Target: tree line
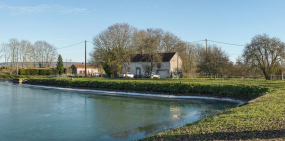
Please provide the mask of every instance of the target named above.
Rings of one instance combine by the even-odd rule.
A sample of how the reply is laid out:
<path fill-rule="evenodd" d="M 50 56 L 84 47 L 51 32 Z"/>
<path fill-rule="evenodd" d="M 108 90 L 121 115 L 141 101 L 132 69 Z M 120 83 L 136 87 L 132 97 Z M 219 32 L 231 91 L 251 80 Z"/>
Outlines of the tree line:
<path fill-rule="evenodd" d="M 7 43 L 2 43 L 1 45 L 0 54 L 4 59 L 4 61 L 6 68 L 8 65 L 14 69 L 19 61 L 18 65 L 22 67 L 47 67 L 51 66 L 51 63 L 54 62 L 57 56 L 57 52 L 56 47 L 49 43 L 45 41 L 36 41 L 33 45 L 30 41 L 26 40 L 23 40 L 19 41 L 19 40 L 15 38 L 11 38 Z"/>
<path fill-rule="evenodd" d="M 122 67 L 127 72 L 132 57 L 136 54 L 144 54 L 144 59 L 151 63 L 145 66 L 145 70 L 152 71 L 154 67 L 160 64 L 161 60 L 159 53 L 173 52 L 177 52 L 182 60 L 182 67 L 177 71 L 181 71 L 185 77 L 224 77 L 247 76 L 256 76 L 263 75 L 267 79 L 271 79 L 272 76 L 282 72 L 284 55 L 285 53 L 284 48 L 284 43 L 279 39 L 275 37 L 271 38 L 267 34 L 253 36 L 251 43 L 246 44 L 242 56 L 237 58 L 236 62 L 229 61 L 229 56 L 221 48 L 214 44 L 207 47 L 207 48 L 201 44 L 195 44 L 184 41 L 172 33 L 158 28 L 138 29 L 126 23 L 121 24 L 117 23 L 108 27 L 108 28 L 97 35 L 93 39 L 93 43 L 94 47 L 90 54 L 92 63 L 96 64 L 98 66 L 103 68 L 107 76 L 116 76 L 122 71 Z"/>
<path fill-rule="evenodd" d="M 108 28 L 97 35 L 93 39 L 94 49 L 90 52 L 91 62 L 104 70 L 107 76 L 113 77 L 121 73 L 123 68 L 128 72 L 129 67 L 132 57 L 137 54 L 144 54 L 143 59 L 151 62 L 144 66 L 144 68 L 148 72 L 152 72 L 153 68 L 158 67 L 161 63 L 162 59 L 159 53 L 173 52 L 177 52 L 182 60 L 182 68 L 174 69 L 183 72 L 184 77 L 210 77 L 214 78 L 219 77 L 232 77 L 255 76 L 264 76 L 265 79 L 272 79 L 272 76 L 281 74 L 283 79 L 285 48 L 285 43 L 276 37 L 270 37 L 266 34 L 257 35 L 252 38 L 251 42 L 245 45 L 242 55 L 236 59 L 236 62 L 230 62 L 228 54 L 215 44 L 209 45 L 207 48 L 201 44 L 196 44 L 181 40 L 181 39 L 172 33 L 158 28 L 138 29 L 126 23 L 121 24 L 117 23 L 108 27 Z M 55 61 L 58 54 L 56 48 L 46 41 L 37 41 L 33 44 L 27 40 L 19 40 L 15 38 L 11 38 L 7 43 L 1 43 L 0 56 L 4 58 L 5 67 L 9 65 L 14 69 L 17 64 L 22 67 L 49 67 Z M 59 56 L 57 66 L 62 60 L 61 56 Z"/>

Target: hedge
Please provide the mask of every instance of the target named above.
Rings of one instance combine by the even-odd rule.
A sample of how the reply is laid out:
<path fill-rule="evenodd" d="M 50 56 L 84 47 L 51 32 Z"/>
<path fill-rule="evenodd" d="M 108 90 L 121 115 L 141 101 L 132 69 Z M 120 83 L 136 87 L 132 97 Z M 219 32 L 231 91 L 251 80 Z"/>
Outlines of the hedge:
<path fill-rule="evenodd" d="M 24 69 L 19 69 L 19 75 L 26 75 L 26 70 Z"/>
<path fill-rule="evenodd" d="M 51 85 L 65 87 L 75 87 L 107 89 L 124 90 L 140 91 L 143 92 L 148 91 L 166 93 L 174 93 L 183 95 L 194 94 L 192 93 L 199 94 L 208 94 L 237 97 L 250 98 L 255 98 L 264 94 L 270 89 L 263 86 L 252 85 L 236 84 L 230 85 L 232 84 L 214 84 L 192 83 L 163 82 L 147 81 L 140 82 L 138 81 L 109 81 L 103 80 L 87 81 L 73 80 L 75 81 L 65 79 L 61 80 L 55 79 L 31 79 L 26 82 L 30 84 L 45 85 Z"/>
<path fill-rule="evenodd" d="M 19 74 L 22 75 L 58 75 L 58 70 L 54 69 L 19 69 Z"/>
<path fill-rule="evenodd" d="M 39 70 L 38 74 L 41 75 L 47 75 L 47 70 L 45 69 L 39 69 Z"/>

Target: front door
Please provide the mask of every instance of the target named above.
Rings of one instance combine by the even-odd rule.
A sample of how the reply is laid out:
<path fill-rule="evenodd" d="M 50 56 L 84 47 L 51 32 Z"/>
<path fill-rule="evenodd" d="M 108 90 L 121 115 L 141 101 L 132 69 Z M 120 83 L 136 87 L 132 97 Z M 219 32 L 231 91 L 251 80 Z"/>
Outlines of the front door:
<path fill-rule="evenodd" d="M 136 77 L 141 77 L 141 68 L 136 68 Z"/>

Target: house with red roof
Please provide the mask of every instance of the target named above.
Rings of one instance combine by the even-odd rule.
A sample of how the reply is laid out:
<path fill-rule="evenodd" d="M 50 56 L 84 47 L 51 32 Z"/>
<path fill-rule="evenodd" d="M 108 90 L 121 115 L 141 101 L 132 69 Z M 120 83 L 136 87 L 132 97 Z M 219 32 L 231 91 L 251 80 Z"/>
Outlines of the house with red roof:
<path fill-rule="evenodd" d="M 84 76 L 85 74 L 85 64 L 74 64 L 71 66 L 72 70 L 72 74 L 80 76 Z M 86 68 L 87 76 L 92 76 L 92 74 L 97 73 L 98 73 L 98 69 L 95 65 L 87 64 L 86 63 Z"/>

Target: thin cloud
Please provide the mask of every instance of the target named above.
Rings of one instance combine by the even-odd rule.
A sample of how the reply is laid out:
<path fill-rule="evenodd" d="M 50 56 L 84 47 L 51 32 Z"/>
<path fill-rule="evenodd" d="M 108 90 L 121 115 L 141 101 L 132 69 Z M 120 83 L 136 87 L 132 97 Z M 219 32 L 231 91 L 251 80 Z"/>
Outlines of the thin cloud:
<path fill-rule="evenodd" d="M 33 6 L 12 6 L 1 3 L 0 4 L 0 10 L 3 11 L 7 11 L 9 14 L 14 15 L 18 15 L 35 14 L 40 14 L 45 13 L 43 14 L 53 13 L 61 15 L 67 15 L 74 14 L 85 13 L 85 15 L 88 11 L 87 9 L 83 8 L 71 7 L 67 7 L 59 5 L 49 5 L 45 4 Z"/>

